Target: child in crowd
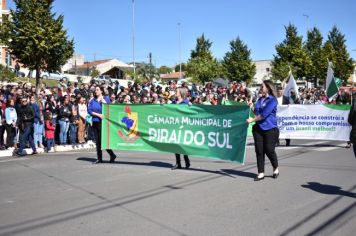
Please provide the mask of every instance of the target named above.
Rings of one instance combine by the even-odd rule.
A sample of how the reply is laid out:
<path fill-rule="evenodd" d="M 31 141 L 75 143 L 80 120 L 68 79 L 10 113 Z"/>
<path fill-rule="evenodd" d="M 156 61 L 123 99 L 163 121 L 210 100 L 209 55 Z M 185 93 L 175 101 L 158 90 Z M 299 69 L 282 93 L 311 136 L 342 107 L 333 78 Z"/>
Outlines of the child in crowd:
<path fill-rule="evenodd" d="M 55 124 L 53 124 L 52 119 L 52 113 L 50 112 L 46 112 L 45 123 L 45 136 L 47 141 L 46 152 L 50 152 L 52 147 L 54 147 L 54 143 L 55 129 Z"/>

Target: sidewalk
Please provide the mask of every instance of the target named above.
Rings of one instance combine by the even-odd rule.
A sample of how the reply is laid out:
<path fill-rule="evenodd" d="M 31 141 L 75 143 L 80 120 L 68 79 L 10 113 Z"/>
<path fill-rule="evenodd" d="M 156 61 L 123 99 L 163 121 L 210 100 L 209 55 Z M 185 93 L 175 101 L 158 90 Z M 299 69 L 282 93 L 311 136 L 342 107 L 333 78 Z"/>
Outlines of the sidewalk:
<path fill-rule="evenodd" d="M 94 142 L 90 141 L 84 144 L 68 145 L 56 145 L 54 148 L 54 152 L 62 152 L 79 150 L 90 149 L 94 149 L 96 146 Z M 6 157 L 17 156 L 13 154 L 14 150 L 12 149 L 8 149 L 10 150 L 1 150 L 0 153 L 0 157 Z M 30 148 L 26 148 L 23 153 L 29 155 L 32 153 L 32 149 Z M 37 152 L 40 154 L 41 153 L 45 153 L 44 148 L 37 148 Z M 50 156 L 53 151 L 53 148 L 51 153 L 50 151 L 48 154 Z"/>

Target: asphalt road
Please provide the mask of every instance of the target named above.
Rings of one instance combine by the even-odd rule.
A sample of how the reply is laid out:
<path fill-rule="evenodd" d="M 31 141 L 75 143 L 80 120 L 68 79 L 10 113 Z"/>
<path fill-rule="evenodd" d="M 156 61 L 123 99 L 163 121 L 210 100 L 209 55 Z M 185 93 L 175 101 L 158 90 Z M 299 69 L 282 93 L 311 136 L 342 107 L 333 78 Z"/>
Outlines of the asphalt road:
<path fill-rule="evenodd" d="M 356 227 L 356 160 L 351 149 L 346 149 L 344 142 L 306 141 L 292 140 L 292 147 L 284 147 L 284 140 L 277 149 L 280 165 L 280 175 L 278 179 L 266 178 L 262 181 L 254 182 L 256 167 L 254 150 L 252 145 L 247 146 L 247 161 L 245 165 L 228 162 L 198 158 L 191 158 L 192 169 L 188 170 L 169 170 L 175 158 L 173 154 L 137 152 L 119 152 L 118 162 L 114 164 L 105 163 L 96 166 L 90 163 L 95 160 L 95 150 L 49 154 L 18 158 L 0 158 L 0 235 L 33 235 L 37 236 L 62 235 L 215 235 L 355 235 Z M 272 169 L 267 159 L 266 172 L 267 176 L 272 176 Z M 104 159 L 109 159 L 106 153 Z"/>

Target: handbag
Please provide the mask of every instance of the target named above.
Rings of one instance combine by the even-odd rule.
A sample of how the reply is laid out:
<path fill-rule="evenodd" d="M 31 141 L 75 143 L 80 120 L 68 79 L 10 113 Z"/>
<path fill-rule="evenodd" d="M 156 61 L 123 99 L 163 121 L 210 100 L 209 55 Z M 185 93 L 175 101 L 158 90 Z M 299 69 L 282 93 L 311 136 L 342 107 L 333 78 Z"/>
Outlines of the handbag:
<path fill-rule="evenodd" d="M 86 118 L 86 122 L 90 124 L 91 126 L 92 124 L 92 116 L 89 114 L 87 114 Z"/>

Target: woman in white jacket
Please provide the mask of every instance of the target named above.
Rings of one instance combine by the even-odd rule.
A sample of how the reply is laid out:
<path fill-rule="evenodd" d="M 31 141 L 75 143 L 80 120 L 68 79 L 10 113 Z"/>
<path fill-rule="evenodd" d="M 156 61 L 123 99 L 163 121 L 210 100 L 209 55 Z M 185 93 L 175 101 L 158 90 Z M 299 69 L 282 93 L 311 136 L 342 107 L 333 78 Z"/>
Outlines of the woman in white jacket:
<path fill-rule="evenodd" d="M 9 99 L 7 102 L 6 108 L 5 111 L 5 117 L 6 121 L 5 128 L 7 134 L 6 143 L 6 148 L 13 148 L 14 146 L 14 139 L 16 135 L 17 119 L 17 114 L 16 110 L 14 106 L 15 103 L 13 99 Z"/>

